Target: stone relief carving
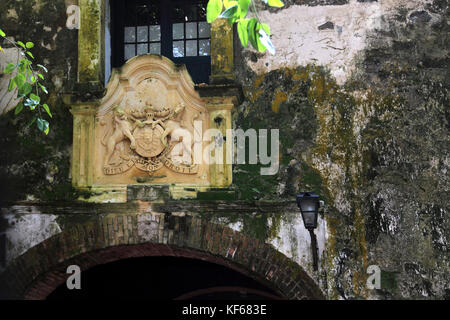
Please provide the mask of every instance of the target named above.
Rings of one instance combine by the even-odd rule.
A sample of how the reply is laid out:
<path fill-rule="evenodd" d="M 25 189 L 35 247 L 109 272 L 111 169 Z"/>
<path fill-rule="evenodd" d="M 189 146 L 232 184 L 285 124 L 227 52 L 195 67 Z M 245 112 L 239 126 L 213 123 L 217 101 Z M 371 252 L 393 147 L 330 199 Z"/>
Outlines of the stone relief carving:
<path fill-rule="evenodd" d="M 134 166 L 142 171 L 152 174 L 164 166 L 175 172 L 183 174 L 197 174 L 199 167 L 193 163 L 192 155 L 189 150 L 192 150 L 193 141 L 181 141 L 181 148 L 174 149 L 179 145 L 179 141 L 173 141 L 172 136 L 176 129 L 186 129 L 193 137 L 195 128 L 193 121 L 198 117 L 198 113 L 192 112 L 187 112 L 183 102 L 177 105 L 169 107 L 147 105 L 142 108 L 138 108 L 114 106 L 110 120 L 102 121 L 101 125 L 106 126 L 105 133 L 101 141 L 105 149 L 105 155 L 103 169 L 104 175 L 116 175 L 124 173 Z"/>
<path fill-rule="evenodd" d="M 91 186 L 100 192 L 107 190 L 122 197 L 123 186 L 149 184 L 160 185 L 209 186 L 211 169 L 207 162 L 201 161 L 198 156 L 208 146 L 209 142 L 202 139 L 203 135 L 211 126 L 211 117 L 207 100 L 203 99 L 196 90 L 185 67 L 175 65 L 172 61 L 161 56 L 149 55 L 142 55 L 131 59 L 120 68 L 114 69 L 107 85 L 105 95 L 94 103 L 77 105 L 72 108 L 76 124 L 87 119 L 88 123 L 84 126 L 75 126 L 74 133 L 73 171 L 74 184 L 78 186 Z"/>

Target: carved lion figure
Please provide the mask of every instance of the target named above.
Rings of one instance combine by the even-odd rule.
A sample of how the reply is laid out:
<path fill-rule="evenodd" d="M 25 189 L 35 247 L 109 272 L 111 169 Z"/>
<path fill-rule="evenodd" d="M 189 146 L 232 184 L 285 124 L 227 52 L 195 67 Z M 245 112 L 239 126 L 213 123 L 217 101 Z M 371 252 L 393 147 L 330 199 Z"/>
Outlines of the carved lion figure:
<path fill-rule="evenodd" d="M 108 136 L 109 132 L 106 133 L 102 140 L 102 144 L 106 147 L 107 151 L 105 157 L 105 166 L 109 165 L 116 146 L 117 144 L 127 138 L 131 141 L 130 147 L 132 149 L 136 149 L 136 143 L 135 139 L 132 134 L 133 131 L 136 125 L 129 122 L 128 115 L 121 109 L 119 107 L 115 107 L 113 117 L 113 132 Z"/>

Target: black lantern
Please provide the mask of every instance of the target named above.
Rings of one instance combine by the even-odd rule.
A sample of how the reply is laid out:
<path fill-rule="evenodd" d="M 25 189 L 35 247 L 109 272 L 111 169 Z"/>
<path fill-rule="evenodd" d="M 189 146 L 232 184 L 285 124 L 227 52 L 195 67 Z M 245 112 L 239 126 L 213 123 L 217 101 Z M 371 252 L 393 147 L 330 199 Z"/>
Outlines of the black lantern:
<path fill-rule="evenodd" d="M 315 229 L 317 226 L 318 215 L 318 211 L 320 206 L 319 196 L 312 193 L 306 192 L 301 192 L 297 197 L 297 204 L 301 211 L 304 224 L 306 229 L 310 230 L 311 229 Z"/>
<path fill-rule="evenodd" d="M 311 238 L 311 245 L 313 257 L 313 267 L 316 272 L 318 269 L 318 255 L 317 240 L 313 230 L 317 227 L 318 213 L 320 205 L 319 196 L 309 192 L 301 192 L 296 198 L 298 206 L 300 209 L 305 227 L 309 231 Z"/>

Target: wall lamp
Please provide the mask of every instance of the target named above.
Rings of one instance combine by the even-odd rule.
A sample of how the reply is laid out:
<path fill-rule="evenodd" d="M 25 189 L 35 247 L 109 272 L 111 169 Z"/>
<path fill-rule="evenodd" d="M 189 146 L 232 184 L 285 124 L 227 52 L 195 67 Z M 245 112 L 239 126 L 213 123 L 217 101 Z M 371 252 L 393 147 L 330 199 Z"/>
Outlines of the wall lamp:
<path fill-rule="evenodd" d="M 300 209 L 305 227 L 309 231 L 311 239 L 311 246 L 313 257 L 313 267 L 314 271 L 318 271 L 318 254 L 317 239 L 313 229 L 317 228 L 318 214 L 320 203 L 319 196 L 310 192 L 303 192 L 296 196 L 297 204 Z"/>

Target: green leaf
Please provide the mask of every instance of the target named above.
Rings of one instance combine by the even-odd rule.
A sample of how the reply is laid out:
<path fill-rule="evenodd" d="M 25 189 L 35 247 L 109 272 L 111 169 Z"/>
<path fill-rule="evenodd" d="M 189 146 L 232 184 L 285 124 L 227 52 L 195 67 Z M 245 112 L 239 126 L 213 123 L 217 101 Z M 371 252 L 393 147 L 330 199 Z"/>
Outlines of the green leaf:
<path fill-rule="evenodd" d="M 30 83 L 26 82 L 21 86 L 20 85 L 18 92 L 18 96 L 19 98 L 24 97 L 29 94 L 32 90 L 32 85 Z"/>
<path fill-rule="evenodd" d="M 19 61 L 20 64 L 24 64 L 24 65 L 28 66 L 32 64 L 32 61 L 28 60 L 30 59 L 24 58 Z"/>
<path fill-rule="evenodd" d="M 34 58 L 33 54 L 29 51 L 25 52 L 32 58 L 34 59 Z"/>
<path fill-rule="evenodd" d="M 43 104 L 43 107 L 44 109 L 51 118 L 52 118 L 52 114 L 51 114 L 49 106 L 47 104 Z"/>
<path fill-rule="evenodd" d="M 12 63 L 9 63 L 3 71 L 4 74 L 9 74 L 13 72 L 16 67 L 17 66 Z"/>
<path fill-rule="evenodd" d="M 40 97 L 32 93 L 30 95 L 30 99 L 31 99 L 38 103 L 40 102 Z"/>
<path fill-rule="evenodd" d="M 28 128 L 29 127 L 36 121 L 37 117 L 35 116 L 25 128 Z"/>
<path fill-rule="evenodd" d="M 39 129 L 39 130 L 43 131 L 44 130 L 44 126 L 43 119 L 39 118 L 37 118 L 37 125 Z"/>
<path fill-rule="evenodd" d="M 17 44 L 24 48 L 25 50 L 26 48 L 26 47 L 24 43 L 20 41 L 17 41 Z"/>
<path fill-rule="evenodd" d="M 223 18 L 227 19 L 238 18 L 239 16 L 239 5 L 237 4 L 230 7 L 223 12 L 219 15 L 219 18 Z"/>
<path fill-rule="evenodd" d="M 24 103 L 24 106 L 26 106 L 30 107 L 31 110 L 34 110 L 38 104 L 37 102 L 29 98 L 27 98 Z"/>
<path fill-rule="evenodd" d="M 15 79 L 14 77 L 16 83 L 19 88 L 25 83 L 26 79 L 25 75 L 22 73 L 18 73 L 15 77 Z"/>
<path fill-rule="evenodd" d="M 38 77 L 42 79 L 43 80 L 45 80 L 44 76 L 42 74 L 38 73 L 38 75 L 37 73 Z"/>
<path fill-rule="evenodd" d="M 26 44 L 26 48 L 30 49 L 34 47 L 34 43 L 32 42 L 27 42 Z"/>
<path fill-rule="evenodd" d="M 14 113 L 16 114 L 14 115 L 17 115 L 23 110 L 24 106 L 22 102 L 19 102 L 15 109 Z"/>
<path fill-rule="evenodd" d="M 40 64 L 37 64 L 37 66 L 41 68 L 46 72 L 48 72 L 48 69 L 44 66 Z"/>
<path fill-rule="evenodd" d="M 223 4 L 225 9 L 227 9 L 233 6 L 238 5 L 238 2 L 235 0 L 223 0 Z"/>
<path fill-rule="evenodd" d="M 23 63 L 19 63 L 18 68 L 19 73 L 25 73 L 26 68 L 27 66 Z"/>
<path fill-rule="evenodd" d="M 258 47 L 257 42 L 257 35 L 256 26 L 258 22 L 256 18 L 253 18 L 249 20 L 247 28 L 248 34 L 248 39 L 254 48 L 257 50 Z"/>
<path fill-rule="evenodd" d="M 270 36 L 270 29 L 268 25 L 266 24 L 257 23 L 256 28 L 256 32 L 255 36 L 257 40 L 257 50 L 260 52 L 264 52 L 266 51 L 266 47 L 264 45 L 260 40 L 259 30 L 261 29 L 264 30 L 267 35 Z"/>
<path fill-rule="evenodd" d="M 240 18 L 245 18 L 248 12 L 248 9 L 251 2 L 251 0 L 238 0 L 240 8 Z"/>
<path fill-rule="evenodd" d="M 274 46 L 272 43 L 269 35 L 265 30 L 264 28 L 260 28 L 258 32 L 259 33 L 259 37 L 258 39 L 261 44 L 274 56 L 276 51 Z"/>
<path fill-rule="evenodd" d="M 42 84 L 38 83 L 39 87 L 47 94 L 48 94 L 48 92 L 46 88 L 46 86 L 45 88 Z"/>
<path fill-rule="evenodd" d="M 223 5 L 222 0 L 209 0 L 208 4 L 207 5 L 207 22 L 210 23 L 217 19 L 220 14 L 222 10 Z"/>
<path fill-rule="evenodd" d="M 4 31 L 0 29 L 0 36 L 4 37 L 7 35 L 3 32 Z"/>
<path fill-rule="evenodd" d="M 10 80 L 8 88 L 8 91 L 12 91 L 16 86 L 15 78 L 13 78 L 11 79 Z"/>
<path fill-rule="evenodd" d="M 237 29 L 239 38 L 243 47 L 245 48 L 248 46 L 248 42 L 249 38 L 247 26 L 248 28 L 249 19 L 242 19 L 244 20 L 240 20 L 237 24 Z"/>
<path fill-rule="evenodd" d="M 284 3 L 282 1 L 278 0 L 268 0 L 268 5 L 274 7 L 283 7 L 284 5 Z"/>
<path fill-rule="evenodd" d="M 40 118 L 37 118 L 37 124 L 38 128 L 46 134 L 48 134 L 49 130 L 49 125 L 48 121 L 45 120 Z"/>

